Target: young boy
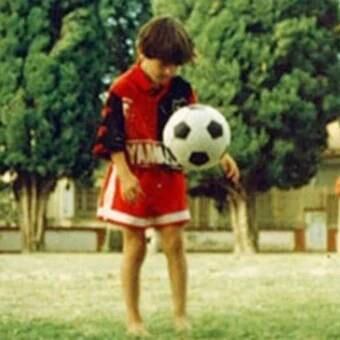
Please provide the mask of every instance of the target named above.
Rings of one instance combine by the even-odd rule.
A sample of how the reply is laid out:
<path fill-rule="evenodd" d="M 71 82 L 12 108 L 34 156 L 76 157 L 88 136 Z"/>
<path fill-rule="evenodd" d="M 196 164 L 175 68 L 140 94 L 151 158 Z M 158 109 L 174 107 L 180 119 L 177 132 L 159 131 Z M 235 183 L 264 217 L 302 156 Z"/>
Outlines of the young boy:
<path fill-rule="evenodd" d="M 145 228 L 154 227 L 159 233 L 162 247 L 167 259 L 170 280 L 173 299 L 175 325 L 178 330 L 189 329 L 186 312 L 187 280 L 187 264 L 183 242 L 183 229 L 190 217 L 187 202 L 185 176 L 179 166 L 167 157 L 167 152 L 162 143 L 162 131 L 169 117 L 177 108 L 195 102 L 195 96 L 189 83 L 176 74 L 178 67 L 192 61 L 194 57 L 194 47 L 192 41 L 180 23 L 171 17 L 156 17 L 144 25 L 139 32 L 136 45 L 138 54 L 137 63 L 115 81 L 110 88 L 107 101 L 102 111 L 102 121 L 98 129 L 93 151 L 94 156 L 105 158 L 110 161 L 99 198 L 97 217 L 119 226 L 123 233 L 123 260 L 121 276 L 127 312 L 127 324 L 128 332 L 135 335 L 147 335 L 139 309 L 139 281 L 140 271 L 146 252 Z M 225 153 L 220 162 L 228 177 L 235 181 L 239 179 L 239 172 L 236 164 L 229 155 Z"/>

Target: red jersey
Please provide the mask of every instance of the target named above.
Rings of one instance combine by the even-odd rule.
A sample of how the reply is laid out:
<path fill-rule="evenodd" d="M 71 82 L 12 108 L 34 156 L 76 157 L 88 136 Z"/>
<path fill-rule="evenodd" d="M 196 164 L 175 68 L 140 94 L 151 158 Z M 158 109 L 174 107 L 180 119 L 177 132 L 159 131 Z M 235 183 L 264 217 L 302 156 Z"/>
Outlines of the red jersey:
<path fill-rule="evenodd" d="M 195 99 L 193 92 L 189 83 L 179 76 L 174 77 L 168 84 L 160 89 L 156 90 L 152 82 L 143 71 L 139 64 L 135 64 L 115 81 L 110 88 L 107 101 L 102 110 L 102 121 L 97 132 L 97 137 L 93 149 L 93 155 L 109 160 L 112 152 L 122 151 L 126 152 L 128 162 L 133 166 L 164 165 L 171 168 L 178 168 L 179 166 L 169 151 L 164 146 L 162 142 L 162 135 L 164 127 L 173 112 L 180 107 L 193 103 Z M 130 102 L 128 111 L 123 109 L 124 100 Z"/>

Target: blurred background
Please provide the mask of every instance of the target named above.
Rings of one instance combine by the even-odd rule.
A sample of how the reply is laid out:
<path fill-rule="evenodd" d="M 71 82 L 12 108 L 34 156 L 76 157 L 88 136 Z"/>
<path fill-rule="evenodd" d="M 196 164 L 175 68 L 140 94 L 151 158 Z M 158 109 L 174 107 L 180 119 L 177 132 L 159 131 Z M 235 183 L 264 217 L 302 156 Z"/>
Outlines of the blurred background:
<path fill-rule="evenodd" d="M 198 55 L 195 63 L 182 69 L 181 74 L 191 81 L 200 101 L 218 108 L 226 117 L 232 128 L 232 141 L 229 151 L 237 161 L 242 171 L 241 189 L 236 190 L 226 183 L 219 169 L 189 174 L 192 220 L 186 232 L 188 251 L 233 251 L 238 253 L 311 251 L 332 252 L 337 251 L 339 209 L 338 199 L 335 193 L 335 184 L 340 168 L 340 76 L 339 46 L 340 39 L 339 2 L 334 0 L 313 1 L 233 0 L 134 1 L 104 0 L 43 1 L 1 0 L 0 8 L 0 252 L 71 251 L 118 251 L 122 248 L 120 234 L 96 218 L 97 198 L 107 163 L 93 159 L 90 152 L 106 91 L 114 78 L 135 62 L 134 42 L 138 28 L 153 15 L 172 15 L 182 21 L 194 40 Z"/>

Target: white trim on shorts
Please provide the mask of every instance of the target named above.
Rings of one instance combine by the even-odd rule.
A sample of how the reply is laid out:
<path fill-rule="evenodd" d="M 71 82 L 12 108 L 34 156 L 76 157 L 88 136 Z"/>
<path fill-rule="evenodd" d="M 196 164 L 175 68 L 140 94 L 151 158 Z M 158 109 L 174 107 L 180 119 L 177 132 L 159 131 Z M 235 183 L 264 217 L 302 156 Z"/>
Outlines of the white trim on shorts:
<path fill-rule="evenodd" d="M 143 228 L 151 226 L 163 225 L 182 222 L 189 221 L 190 219 L 190 213 L 188 209 L 182 211 L 171 213 L 166 214 L 158 216 L 142 218 L 115 210 L 102 207 L 104 208 L 98 208 L 97 213 L 97 217 L 116 223 L 122 223 L 124 224 Z"/>

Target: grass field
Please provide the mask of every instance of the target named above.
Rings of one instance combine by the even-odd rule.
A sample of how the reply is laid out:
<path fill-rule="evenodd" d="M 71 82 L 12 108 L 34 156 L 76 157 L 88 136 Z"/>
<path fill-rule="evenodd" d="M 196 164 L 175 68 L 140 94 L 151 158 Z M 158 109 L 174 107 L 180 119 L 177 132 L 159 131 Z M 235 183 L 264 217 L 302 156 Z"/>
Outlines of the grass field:
<path fill-rule="evenodd" d="M 193 329 L 189 335 L 178 335 L 172 329 L 170 295 L 165 260 L 162 254 L 147 256 L 142 275 L 142 307 L 147 325 L 152 334 L 151 339 L 169 340 L 176 339 L 247 339 L 251 340 L 280 339 L 318 340 L 325 339 L 340 340 L 340 255 L 260 255 L 238 259 L 229 254 L 189 254 L 190 278 L 189 289 L 189 311 Z M 121 254 L 38 254 L 34 255 L 0 255 L 0 340 L 15 339 L 29 340 L 48 339 L 129 339 L 124 332 L 124 315 L 119 278 Z"/>

